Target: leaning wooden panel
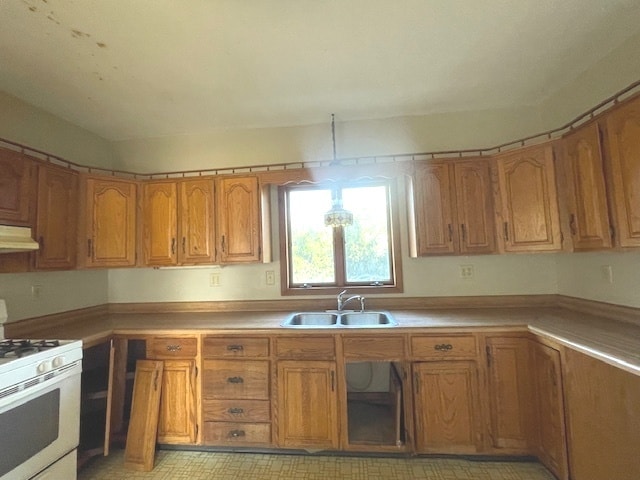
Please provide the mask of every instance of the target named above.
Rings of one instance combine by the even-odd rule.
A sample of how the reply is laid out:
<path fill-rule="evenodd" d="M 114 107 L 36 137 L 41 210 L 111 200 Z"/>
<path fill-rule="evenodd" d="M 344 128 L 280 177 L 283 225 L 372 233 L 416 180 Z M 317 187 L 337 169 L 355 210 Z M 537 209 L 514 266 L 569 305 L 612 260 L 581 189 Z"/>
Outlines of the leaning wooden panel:
<path fill-rule="evenodd" d="M 139 360 L 136 365 L 130 421 L 127 437 L 125 452 L 125 468 L 140 471 L 151 471 L 154 465 L 155 449 L 157 432 L 163 369 L 163 361 Z"/>

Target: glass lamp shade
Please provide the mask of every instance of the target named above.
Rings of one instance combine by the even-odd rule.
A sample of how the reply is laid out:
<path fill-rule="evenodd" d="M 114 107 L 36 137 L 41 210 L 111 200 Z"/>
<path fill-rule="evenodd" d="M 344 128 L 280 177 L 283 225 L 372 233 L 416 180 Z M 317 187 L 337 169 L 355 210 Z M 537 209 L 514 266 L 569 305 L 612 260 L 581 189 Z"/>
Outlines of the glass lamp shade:
<path fill-rule="evenodd" d="M 353 215 L 350 211 L 343 209 L 341 202 L 337 201 L 339 202 L 335 202 L 330 210 L 324 214 L 324 218 L 325 226 L 330 226 L 334 228 L 336 227 L 352 225 L 353 223 Z"/>

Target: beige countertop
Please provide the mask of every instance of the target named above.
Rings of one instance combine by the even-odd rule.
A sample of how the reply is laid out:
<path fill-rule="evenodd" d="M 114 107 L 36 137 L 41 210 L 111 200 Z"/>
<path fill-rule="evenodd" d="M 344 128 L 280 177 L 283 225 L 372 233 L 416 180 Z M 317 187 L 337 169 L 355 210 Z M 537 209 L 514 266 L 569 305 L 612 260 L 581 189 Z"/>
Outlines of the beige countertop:
<path fill-rule="evenodd" d="M 139 334 L 167 334 L 177 331 L 200 333 L 220 329 L 226 333 L 240 333 L 299 334 L 312 335 L 324 333 L 375 333 L 380 336 L 393 332 L 437 332 L 447 330 L 492 330 L 527 331 L 577 350 L 640 376 L 640 324 L 613 320 L 606 317 L 576 312 L 561 308 L 538 308 L 496 308 L 409 310 L 391 310 L 399 326 L 382 328 L 345 327 L 313 328 L 284 328 L 279 325 L 291 312 L 203 312 L 177 313 L 132 313 L 110 314 L 52 329 L 43 328 L 38 331 L 39 336 L 57 338 L 80 338 L 88 345 L 93 345 L 105 340 L 114 334 L 134 335 Z"/>

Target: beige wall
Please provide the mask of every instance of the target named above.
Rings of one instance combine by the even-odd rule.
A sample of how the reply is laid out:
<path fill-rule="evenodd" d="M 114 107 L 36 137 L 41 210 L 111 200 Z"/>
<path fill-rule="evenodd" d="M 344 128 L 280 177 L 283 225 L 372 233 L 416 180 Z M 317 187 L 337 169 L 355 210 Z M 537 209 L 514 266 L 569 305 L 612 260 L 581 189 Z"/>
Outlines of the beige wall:
<path fill-rule="evenodd" d="M 0 136 L 33 146 L 87 165 L 111 166 L 141 172 L 214 168 L 327 159 L 331 158 L 331 140 L 328 111 L 326 124 L 286 128 L 218 131 L 207 134 L 108 143 L 92 134 L 6 95 L 0 94 Z M 640 77 L 640 36 L 636 36 L 580 77 L 571 81 L 537 108 L 479 112 L 462 112 L 422 117 L 407 117 L 370 121 L 344 122 L 337 111 L 336 121 L 338 157 L 375 155 L 437 150 L 486 147 L 560 125 Z M 493 295 L 539 293 L 557 293 L 640 307 L 640 253 L 555 254 L 460 257 L 440 257 L 413 259 L 406 257 L 406 235 L 402 237 L 406 296 Z M 0 298 L 6 298 L 11 320 L 107 302 L 175 301 L 279 298 L 279 287 L 265 285 L 265 272 L 273 269 L 279 278 L 278 261 L 271 264 L 180 269 L 124 269 L 107 271 L 9 274 L 0 275 Z M 474 265 L 474 280 L 462 280 L 458 275 L 459 265 Z M 612 265 L 613 284 L 602 284 L 602 265 Z M 209 287 L 210 273 L 220 274 L 220 287 Z M 33 284 L 42 286 L 41 298 L 35 299 L 30 295 Z"/>

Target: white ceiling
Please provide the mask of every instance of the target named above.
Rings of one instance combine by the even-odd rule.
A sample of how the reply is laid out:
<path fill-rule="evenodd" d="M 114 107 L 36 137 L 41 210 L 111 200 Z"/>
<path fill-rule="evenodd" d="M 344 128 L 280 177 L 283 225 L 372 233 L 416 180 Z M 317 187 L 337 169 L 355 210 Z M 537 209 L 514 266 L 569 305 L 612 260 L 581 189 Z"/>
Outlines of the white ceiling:
<path fill-rule="evenodd" d="M 339 121 L 534 105 L 574 79 L 640 30 L 640 0 L 0 0 L 0 89 L 110 140 L 207 132 L 222 128 L 279 126 L 327 123 L 333 111 Z"/>

